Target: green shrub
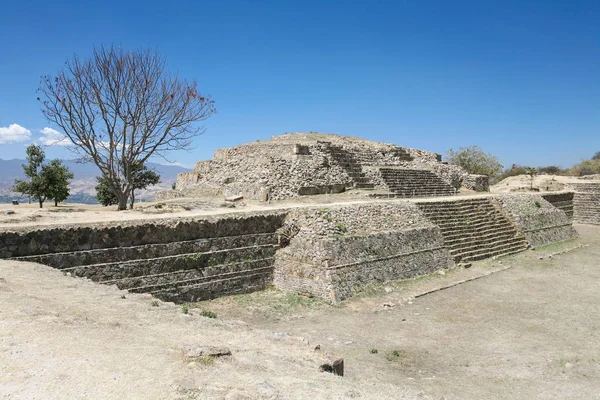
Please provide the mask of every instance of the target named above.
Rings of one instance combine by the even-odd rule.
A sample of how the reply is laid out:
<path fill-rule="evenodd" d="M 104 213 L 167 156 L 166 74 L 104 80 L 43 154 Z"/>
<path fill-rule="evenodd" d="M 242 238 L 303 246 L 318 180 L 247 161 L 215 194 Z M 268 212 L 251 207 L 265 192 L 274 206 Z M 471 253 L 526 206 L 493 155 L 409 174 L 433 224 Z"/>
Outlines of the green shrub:
<path fill-rule="evenodd" d="M 185 303 L 181 305 L 182 312 L 185 314 L 189 314 L 189 305 L 186 303 Z"/>
<path fill-rule="evenodd" d="M 215 319 L 217 318 L 217 314 L 213 312 L 209 311 L 202 311 L 200 314 L 201 316 L 209 318 Z"/>

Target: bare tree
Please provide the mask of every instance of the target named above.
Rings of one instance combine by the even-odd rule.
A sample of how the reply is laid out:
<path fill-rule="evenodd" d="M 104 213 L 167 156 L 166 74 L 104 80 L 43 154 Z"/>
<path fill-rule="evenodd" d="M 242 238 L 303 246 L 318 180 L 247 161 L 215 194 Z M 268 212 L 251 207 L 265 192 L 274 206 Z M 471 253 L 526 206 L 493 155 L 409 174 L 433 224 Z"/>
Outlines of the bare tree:
<path fill-rule="evenodd" d="M 46 76 L 42 77 L 39 91 L 42 111 L 50 123 L 56 124 L 73 144 L 72 148 L 82 160 L 94 162 L 106 177 L 119 200 L 119 210 L 124 210 L 134 187 L 134 169 L 143 164 L 152 156 L 166 158 L 166 152 L 189 148 L 193 138 L 203 133 L 205 129 L 197 123 L 208 118 L 216 112 L 213 99 L 199 95 L 196 81 L 188 82 L 168 73 L 165 68 L 165 59 L 153 50 L 128 51 L 112 47 L 95 49 L 91 58 L 83 60 L 76 56 L 68 60 L 65 67 L 56 77 Z"/>

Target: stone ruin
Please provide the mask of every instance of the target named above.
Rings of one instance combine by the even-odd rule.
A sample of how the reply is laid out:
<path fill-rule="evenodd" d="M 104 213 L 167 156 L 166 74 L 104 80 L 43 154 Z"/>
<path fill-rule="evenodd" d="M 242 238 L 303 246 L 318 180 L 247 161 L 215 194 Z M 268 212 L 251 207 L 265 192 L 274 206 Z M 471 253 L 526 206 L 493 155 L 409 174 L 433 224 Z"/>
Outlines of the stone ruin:
<path fill-rule="evenodd" d="M 538 194 L 508 194 L 410 200 L 398 199 L 346 203 L 305 207 L 293 207 L 257 212 L 240 211 L 217 216 L 202 216 L 145 221 L 114 222 L 100 225 L 84 224 L 17 229 L 0 232 L 0 257 L 46 264 L 72 275 L 91 279 L 95 282 L 114 285 L 135 293 L 148 293 L 166 301 L 189 302 L 260 290 L 274 284 L 277 288 L 326 298 L 336 302 L 353 296 L 370 283 L 416 277 L 476 260 L 523 251 L 529 247 L 570 239 L 577 236 L 566 210 L 572 210 L 572 196 L 552 194 L 546 198 Z"/>
<path fill-rule="evenodd" d="M 455 195 L 461 187 L 477 191 L 489 191 L 487 176 L 468 174 L 460 167 L 441 162 L 441 156 L 436 153 L 353 137 L 330 134 L 304 133 L 292 133 L 272 137 L 271 140 L 254 142 L 230 148 L 216 150 L 213 159 L 196 163 L 193 172 L 179 174 L 175 190 L 160 192 L 155 199 L 162 200 L 179 197 L 236 196 L 262 201 L 287 199 L 300 196 L 342 192 L 351 189 L 363 190 L 373 197 L 422 197 Z"/>
<path fill-rule="evenodd" d="M 42 263 L 71 274 L 138 293 L 149 293 L 166 301 L 187 302 L 261 290 L 274 284 L 276 288 L 327 298 L 334 302 L 353 296 L 369 284 L 416 277 L 477 260 L 520 252 L 532 247 L 577 238 L 572 222 L 598 223 L 600 183 L 592 182 L 574 186 L 571 191 L 549 193 L 490 195 L 438 198 L 455 194 L 459 188 L 488 191 L 487 177 L 468 174 L 459 167 L 443 163 L 435 153 L 345 136 L 297 133 L 278 136 L 269 140 L 216 151 L 214 160 L 198 162 L 193 172 L 179 175 L 176 190 L 162 193 L 162 197 L 237 196 L 265 201 L 353 190 L 366 196 L 363 200 L 344 203 L 279 207 L 275 210 L 255 212 L 236 211 L 229 214 L 146 221 L 114 222 L 98 226 L 86 224 L 0 231 L 0 257 Z"/>

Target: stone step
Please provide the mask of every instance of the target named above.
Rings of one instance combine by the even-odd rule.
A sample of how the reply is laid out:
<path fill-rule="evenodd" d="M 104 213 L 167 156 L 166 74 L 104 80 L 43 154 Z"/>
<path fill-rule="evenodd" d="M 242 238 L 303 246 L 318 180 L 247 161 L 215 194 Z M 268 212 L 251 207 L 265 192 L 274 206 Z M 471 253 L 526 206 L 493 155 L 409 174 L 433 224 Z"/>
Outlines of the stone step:
<path fill-rule="evenodd" d="M 255 272 L 249 271 L 232 275 L 226 275 L 220 278 L 216 277 L 210 280 L 203 282 L 180 286 L 170 289 L 162 289 L 148 292 L 154 296 L 164 301 L 171 301 L 176 303 L 201 301 L 231 295 L 249 293 L 267 288 L 272 283 L 273 277 L 273 267 L 268 270 Z"/>
<path fill-rule="evenodd" d="M 472 222 L 476 220 L 505 219 L 503 215 L 497 210 L 474 209 L 467 211 L 444 211 L 444 210 L 424 212 L 427 217 L 437 222 L 456 222 L 461 221 L 468 222 Z"/>
<path fill-rule="evenodd" d="M 445 240 L 451 241 L 460 238 L 468 236 L 476 237 L 479 235 L 486 235 L 491 233 L 504 234 L 509 233 L 516 232 L 515 228 L 511 224 L 507 224 L 503 223 L 502 225 L 496 226 L 479 227 L 478 229 L 446 230 L 442 230 L 441 232 Z"/>
<path fill-rule="evenodd" d="M 472 261 L 476 261 L 492 257 L 499 256 L 505 256 L 518 253 L 527 250 L 527 246 L 516 246 L 504 248 L 497 250 L 471 254 L 466 256 L 458 255 L 454 258 L 456 262 L 460 261 L 465 262 Z"/>
<path fill-rule="evenodd" d="M 384 199 L 399 198 L 416 198 L 437 197 L 445 197 L 454 195 L 454 193 L 443 193 L 439 192 L 431 193 L 419 193 L 413 194 L 393 193 L 380 193 L 368 194 L 369 197 L 374 198 Z"/>
<path fill-rule="evenodd" d="M 273 257 L 278 246 L 264 245 L 200 253 L 180 254 L 178 255 L 147 259 L 134 260 L 123 262 L 95 264 L 62 269 L 63 271 L 72 273 L 76 276 L 88 278 L 98 282 L 149 275 L 153 275 L 184 270 L 199 269 L 227 264 L 241 260 L 249 260 Z"/>
<path fill-rule="evenodd" d="M 476 230 L 487 225 L 506 224 L 513 226 L 505 219 L 498 216 L 493 216 L 496 218 L 491 218 L 485 217 L 477 218 L 469 219 L 471 218 L 459 219 L 452 219 L 438 220 L 432 219 L 440 228 L 441 230 L 464 229 Z"/>
<path fill-rule="evenodd" d="M 488 249 L 494 247 L 511 243 L 523 243 L 524 238 L 522 236 L 510 235 L 512 236 L 496 237 L 488 237 L 484 239 L 480 240 L 473 240 L 460 244 L 454 244 L 453 246 L 449 246 L 449 250 L 451 254 L 458 253 L 462 253 L 478 249 Z"/>
<path fill-rule="evenodd" d="M 131 278 L 125 278 L 118 280 L 106 281 L 101 283 L 116 284 L 119 289 L 126 289 L 135 292 L 147 292 L 207 281 L 216 276 L 241 274 L 248 272 L 273 269 L 274 257 L 270 258 L 238 262 L 199 269 L 175 271 L 174 272 Z"/>
<path fill-rule="evenodd" d="M 475 241 L 479 240 L 484 241 L 490 238 L 508 238 L 518 236 L 518 231 L 513 227 L 508 226 L 501 228 L 489 227 L 478 230 L 480 231 L 472 232 L 468 231 L 453 233 L 441 233 L 444 237 L 444 242 L 450 246 L 467 243 L 475 240 Z"/>
<path fill-rule="evenodd" d="M 168 243 L 150 244 L 135 246 L 57 253 L 13 258 L 17 260 L 41 263 L 55 268 L 62 269 L 85 265 L 89 265 L 122 262 L 143 259 L 157 258 L 182 254 L 187 254 L 266 245 L 275 245 L 277 241 L 277 233 L 262 233 L 256 234 L 208 238 Z"/>

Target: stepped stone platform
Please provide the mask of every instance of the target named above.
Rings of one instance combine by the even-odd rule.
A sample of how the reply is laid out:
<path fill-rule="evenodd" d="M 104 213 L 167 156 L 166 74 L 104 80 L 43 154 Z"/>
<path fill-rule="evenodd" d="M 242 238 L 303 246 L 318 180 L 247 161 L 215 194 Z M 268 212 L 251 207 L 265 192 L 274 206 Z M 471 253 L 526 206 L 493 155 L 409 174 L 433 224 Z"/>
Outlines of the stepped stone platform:
<path fill-rule="evenodd" d="M 580 183 L 570 183 L 566 185 L 569 189 L 574 191 L 573 204 L 573 217 L 575 222 L 589 224 L 600 224 L 600 182 L 582 182 Z"/>
<path fill-rule="evenodd" d="M 425 202 L 417 204 L 426 217 L 438 226 L 444 239 L 444 244 L 449 250 L 455 262 L 466 261 L 473 261 L 495 256 L 509 254 L 525 250 L 528 246 L 524 236 L 518 232 L 516 227 L 502 211 L 500 205 L 490 198 L 481 198 L 455 201 Z"/>
<path fill-rule="evenodd" d="M 561 210 L 565 213 L 568 218 L 573 219 L 574 211 L 574 202 L 573 204 L 574 196 L 574 192 L 563 192 L 561 193 L 546 193 L 542 194 L 543 199 L 550 203 L 555 207 Z"/>
<path fill-rule="evenodd" d="M 19 237 L 17 232 L 2 234 L 3 254 L 16 260 L 42 263 L 79 277 L 85 277 L 99 283 L 112 284 L 132 292 L 143 292 L 150 293 L 163 300 L 182 302 L 204 300 L 231 294 L 245 293 L 264 289 L 273 282 L 274 255 L 278 247 L 278 238 L 276 231 L 283 222 L 283 214 L 267 214 L 217 219 L 178 221 L 169 221 L 96 228 L 87 226 L 59 228 L 25 232 Z M 126 239 L 117 244 L 112 238 Z"/>
<path fill-rule="evenodd" d="M 0 230 L 0 257 L 45 264 L 70 274 L 138 293 L 150 293 L 161 299 L 177 302 L 189 302 L 261 290 L 272 284 L 283 290 L 300 292 L 339 301 L 355 295 L 370 283 L 416 277 L 453 266 L 457 263 L 521 251 L 527 248 L 569 239 L 577 236 L 565 211 L 568 193 L 550 199 L 564 208 L 557 208 L 538 194 L 500 195 L 415 199 L 366 200 L 325 204 L 279 206 L 263 211 L 241 211 L 215 216 L 201 215 L 178 218 L 48 226 Z"/>
<path fill-rule="evenodd" d="M 259 141 L 216 151 L 212 160 L 198 161 L 193 172 L 179 174 L 175 190 L 159 192 L 155 199 L 163 200 L 181 197 L 224 196 L 242 196 L 247 199 L 266 201 L 279 200 L 308 195 L 330 194 L 351 190 L 386 192 L 392 197 L 428 196 L 437 194 L 454 195 L 461 187 L 484 192 L 488 191 L 488 181 L 486 176 L 468 174 L 460 167 L 441 162 L 441 156 L 432 152 L 371 141 L 355 137 L 313 133 L 296 133 L 276 136 L 266 141 Z M 395 172 L 395 168 L 405 169 L 405 173 Z M 423 188 L 418 194 L 414 188 Z"/>

